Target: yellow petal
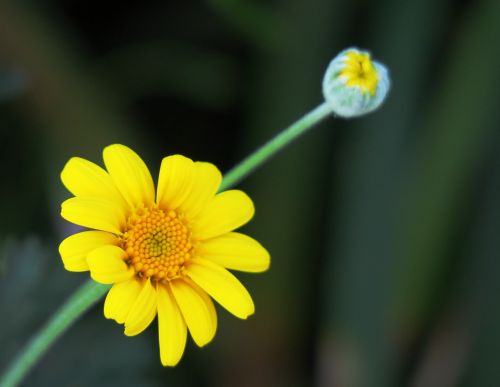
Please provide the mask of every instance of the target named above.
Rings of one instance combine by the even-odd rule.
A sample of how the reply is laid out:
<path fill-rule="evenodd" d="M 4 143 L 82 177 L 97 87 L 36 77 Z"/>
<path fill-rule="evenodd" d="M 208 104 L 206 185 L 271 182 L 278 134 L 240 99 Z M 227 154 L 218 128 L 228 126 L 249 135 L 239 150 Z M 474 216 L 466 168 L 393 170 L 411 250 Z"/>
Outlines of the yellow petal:
<path fill-rule="evenodd" d="M 222 176 L 219 170 L 212 164 L 204 162 L 195 162 L 193 170 L 193 178 L 191 190 L 179 207 L 182 213 L 186 214 L 189 219 L 192 219 L 211 202 L 217 191 L 222 180 Z"/>
<path fill-rule="evenodd" d="M 237 190 L 231 190 L 217 194 L 213 200 L 199 213 L 196 219 L 192 224 L 192 231 L 194 238 L 202 240 L 207 239 L 224 234 L 237 228 L 248 222 L 254 216 L 254 207 L 252 201 L 244 192 Z"/>
<path fill-rule="evenodd" d="M 61 216 L 65 219 L 73 223 L 86 227 L 118 234 L 120 234 L 122 228 L 125 223 L 125 217 L 123 212 L 119 205 L 104 199 L 84 197 L 73 197 L 63 202 L 61 206 Z"/>
<path fill-rule="evenodd" d="M 163 366 L 175 366 L 180 360 L 183 354 L 185 347 L 187 335 L 187 328 L 177 304 L 168 285 L 163 285 L 157 284 L 158 319 L 160 356 Z"/>
<path fill-rule="evenodd" d="M 113 319 L 118 323 L 123 324 L 125 321 L 130 311 L 142 288 L 138 280 L 133 278 L 130 280 L 114 284 L 108 293 L 104 305 L 104 316 L 108 319 Z"/>
<path fill-rule="evenodd" d="M 261 272 L 267 270 L 270 264 L 270 256 L 266 249 L 255 240 L 249 236 L 235 232 L 231 232 L 221 236 L 205 241 L 198 246 L 196 250 L 196 255 L 209 260 L 219 265 L 229 269 L 238 270 L 248 272 Z"/>
<path fill-rule="evenodd" d="M 92 279 L 100 283 L 109 284 L 124 281 L 132 277 L 134 273 L 132 269 L 129 269 L 124 261 L 125 253 L 122 249 L 116 246 L 103 246 L 91 251 L 87 256 L 87 261 Z"/>
<path fill-rule="evenodd" d="M 182 280 L 175 280 L 170 282 L 172 291 L 181 311 L 193 339 L 198 346 L 201 347 L 209 343 L 213 338 L 215 334 L 217 325 L 216 314 L 213 303 L 204 291 L 190 281 L 192 283 L 189 284 Z"/>
<path fill-rule="evenodd" d="M 118 144 L 114 144 L 105 148 L 103 152 L 103 156 L 106 167 L 115 185 L 130 206 L 135 207 L 141 204 L 148 205 L 154 203 L 154 184 L 148 168 L 139 156 L 128 147 Z"/>
<path fill-rule="evenodd" d="M 254 305 L 251 296 L 241 283 L 229 272 L 225 269 L 205 259 L 199 258 L 192 258 L 187 268 L 188 276 L 222 306 L 235 316 L 244 319 L 254 313 Z"/>
<path fill-rule="evenodd" d="M 129 336 L 133 336 L 138 334 L 148 327 L 156 315 L 157 311 L 157 296 L 156 289 L 152 286 L 149 277 L 144 283 L 141 290 L 130 311 L 125 321 L 125 335 Z"/>
<path fill-rule="evenodd" d="M 191 191 L 193 183 L 194 164 L 192 160 L 180 155 L 174 155 L 163 158 L 161 165 L 159 176 L 156 201 L 160 208 L 167 210 L 173 210 L 177 209 Z"/>
<path fill-rule="evenodd" d="M 117 242 L 117 238 L 111 233 L 99 231 L 85 231 L 70 236 L 62 241 L 59 247 L 59 251 L 65 268 L 67 270 L 76 272 L 89 270 L 86 258 L 87 254 L 96 248 L 107 245 L 115 245 Z"/>
<path fill-rule="evenodd" d="M 96 197 L 103 198 L 116 203 L 123 203 L 123 199 L 114 184 L 111 178 L 107 172 L 96 164 L 82 158 L 76 157 L 72 157 L 67 163 L 61 173 L 61 180 L 68 190 L 75 196 L 88 197 Z"/>

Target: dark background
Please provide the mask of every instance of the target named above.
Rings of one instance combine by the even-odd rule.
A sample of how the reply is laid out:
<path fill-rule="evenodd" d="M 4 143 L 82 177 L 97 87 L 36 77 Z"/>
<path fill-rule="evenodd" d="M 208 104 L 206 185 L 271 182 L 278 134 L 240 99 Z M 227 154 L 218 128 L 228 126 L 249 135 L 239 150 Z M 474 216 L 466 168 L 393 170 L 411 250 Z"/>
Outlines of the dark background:
<path fill-rule="evenodd" d="M 202 350 L 189 341 L 183 361 L 175 369 L 160 366 L 155 322 L 146 332 L 134 338 L 125 337 L 120 326 L 102 317 L 102 302 L 70 329 L 27 377 L 24 386 L 191 386 L 478 387 L 500 386 L 500 2 L 496 0 L 459 1 L 445 0 L 310 0 L 102 1 L 58 0 L 38 1 L 2 0 L 0 10 L 0 370 L 87 275 L 64 271 L 56 247 L 72 228 L 59 217 L 60 202 L 68 196 L 58 177 L 66 159 L 76 155 L 101 163 L 102 147 L 117 142 L 130 146 L 142 156 L 156 176 L 162 156 L 174 153 L 213 162 L 224 172 L 267 139 L 321 102 L 321 79 L 328 62 L 341 50 L 352 45 L 368 49 L 391 70 L 393 86 L 385 105 L 376 113 L 352 121 L 330 118 L 239 185 L 255 200 L 256 217 L 243 230 L 265 244 L 272 256 L 272 269 L 261 275 L 237 274 L 255 298 L 256 314 L 243 323 L 218 307 L 220 321 L 215 341 Z"/>

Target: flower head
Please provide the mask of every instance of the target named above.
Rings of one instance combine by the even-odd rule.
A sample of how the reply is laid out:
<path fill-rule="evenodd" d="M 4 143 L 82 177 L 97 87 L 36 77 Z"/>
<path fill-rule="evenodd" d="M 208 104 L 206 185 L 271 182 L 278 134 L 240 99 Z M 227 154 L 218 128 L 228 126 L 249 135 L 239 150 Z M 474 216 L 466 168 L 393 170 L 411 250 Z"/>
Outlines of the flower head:
<path fill-rule="evenodd" d="M 204 346 L 212 340 L 216 332 L 217 318 L 212 298 L 236 317 L 244 319 L 255 312 L 251 296 L 239 281 L 227 269 L 251 272 L 265 271 L 269 266 L 270 258 L 268 252 L 255 240 L 234 230 L 253 218 L 254 208 L 251 200 L 243 191 L 233 190 L 217 193 L 221 182 L 221 175 L 218 169 L 210 163 L 196 162 L 179 155 L 165 157 L 161 165 L 156 192 L 149 170 L 137 154 L 125 146 L 116 144 L 104 148 L 103 157 L 107 171 L 92 162 L 76 157 L 69 160 L 61 174 L 62 182 L 74 196 L 62 203 L 61 214 L 68 221 L 91 229 L 70 236 L 62 242 L 59 249 L 65 268 L 70 271 L 89 271 L 94 281 L 113 285 L 107 295 L 104 306 L 104 316 L 125 326 L 125 335 L 131 336 L 139 334 L 158 316 L 160 356 L 163 365 L 173 366 L 181 359 L 185 346 L 188 330 L 197 346 Z"/>
<path fill-rule="evenodd" d="M 341 52 L 332 60 L 327 69 L 323 81 L 323 93 L 326 100 L 330 105 L 333 112 L 342 117 L 348 118 L 362 115 L 370 112 L 378 108 L 384 100 L 390 88 L 390 81 L 387 69 L 384 65 L 372 60 L 369 52 L 365 51 L 361 51 L 355 48 L 350 48 Z"/>

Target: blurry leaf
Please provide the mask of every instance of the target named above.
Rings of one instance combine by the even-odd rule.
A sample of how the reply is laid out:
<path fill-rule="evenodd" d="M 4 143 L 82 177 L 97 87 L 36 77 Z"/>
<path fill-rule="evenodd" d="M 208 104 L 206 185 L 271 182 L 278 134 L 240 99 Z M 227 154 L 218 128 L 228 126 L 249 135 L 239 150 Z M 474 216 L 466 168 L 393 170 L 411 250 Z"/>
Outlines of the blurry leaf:
<path fill-rule="evenodd" d="M 218 12 L 233 29 L 240 33 L 246 40 L 257 47 L 269 49 L 275 49 L 277 45 L 286 24 L 280 16 L 271 7 L 266 1 L 244 0 L 207 0 L 214 10 Z"/>
<path fill-rule="evenodd" d="M 494 159 L 488 170 L 486 186 L 476 203 L 478 207 L 473 220 L 474 230 L 467 242 L 464 261 L 460 266 L 459 275 L 456 287 L 457 298 L 463 302 L 463 313 L 471 325 L 469 334 L 473 340 L 468 356 L 469 363 L 466 372 L 465 382 L 460 386 L 497 386 L 500 382 L 500 376 L 498 370 L 498 355 L 500 351 L 500 305 L 499 300 L 500 286 L 500 152 L 500 132 L 495 135 Z"/>
<path fill-rule="evenodd" d="M 498 1 L 487 0 L 475 5 L 474 12 L 470 13 L 452 48 L 448 63 L 441 72 L 443 77 L 437 80 L 437 93 L 433 100 L 426 122 L 421 129 L 425 136 L 418 150 L 414 174 L 409 174 L 407 191 L 403 195 L 403 202 L 399 262 L 395 272 L 400 291 L 394 293 L 396 315 L 401 314 L 414 324 L 424 317 L 443 270 L 451 237 L 456 233 L 462 215 L 461 210 L 477 186 L 475 177 L 485 161 L 485 154 L 489 153 L 492 140 L 498 128 L 496 123 L 500 93 L 499 83 L 492 82 L 491 69 L 500 67 L 500 45 L 490 45 L 487 37 L 500 36 L 500 25 L 498 21 Z"/>
<path fill-rule="evenodd" d="M 21 343 L 25 342 L 32 333 L 26 334 L 37 327 L 40 317 L 45 318 L 47 314 L 47 307 L 52 307 L 56 305 L 53 300 L 55 290 L 64 288 L 65 283 L 52 281 L 57 276 L 48 266 L 49 251 L 36 236 L 32 236 L 20 241 L 12 237 L 6 238 L 0 242 L 0 309 L 2 313 L 2 330 L 0 330 L 0 340 L 2 348 L 0 352 L 0 364 L 5 365 L 6 360 L 13 355 Z"/>
<path fill-rule="evenodd" d="M 237 93 L 237 70 L 232 58 L 224 54 L 204 48 L 191 47 L 184 43 L 162 41 L 157 43 L 141 43 L 116 49 L 102 59 L 99 65 L 100 73 L 113 80 L 118 87 L 130 98 L 135 98 L 143 94 L 160 92 L 214 109 L 219 109 L 235 101 Z"/>
<path fill-rule="evenodd" d="M 37 118 L 43 123 L 37 129 L 44 128 L 45 142 L 52 144 L 51 153 L 52 157 L 46 161 L 56 163 L 67 156 L 70 148 L 72 152 L 85 150 L 88 155 L 105 145 L 120 139 L 122 142 L 134 138 L 132 120 L 120 112 L 121 105 L 119 96 L 104 88 L 100 82 L 91 76 L 89 69 L 85 64 L 84 50 L 74 30 L 64 23 L 54 7 L 10 0 L 0 2 L 0 55 L 9 58 L 9 62 L 23 69 L 30 82 L 30 87 L 26 98 L 31 102 L 24 110 L 30 112 L 30 119 Z"/>
<path fill-rule="evenodd" d="M 0 62 L 0 102 L 4 100 L 10 99 L 18 96 L 24 93 L 26 89 L 28 82 L 27 76 L 24 72 L 17 68 L 10 66 L 2 65 Z"/>

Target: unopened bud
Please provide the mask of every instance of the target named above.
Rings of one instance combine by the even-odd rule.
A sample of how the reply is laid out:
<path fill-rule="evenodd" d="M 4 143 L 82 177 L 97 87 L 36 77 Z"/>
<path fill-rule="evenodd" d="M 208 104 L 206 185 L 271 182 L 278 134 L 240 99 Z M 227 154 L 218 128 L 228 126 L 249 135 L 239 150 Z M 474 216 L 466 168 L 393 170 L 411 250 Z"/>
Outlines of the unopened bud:
<path fill-rule="evenodd" d="M 330 63 L 326 71 L 323 81 L 323 94 L 325 99 L 329 104 L 332 110 L 336 115 L 347 118 L 359 116 L 373 111 L 379 107 L 385 99 L 390 87 L 390 81 L 388 71 L 384 65 L 372 60 L 369 52 L 359 50 L 355 48 L 349 48 L 339 53 Z"/>

